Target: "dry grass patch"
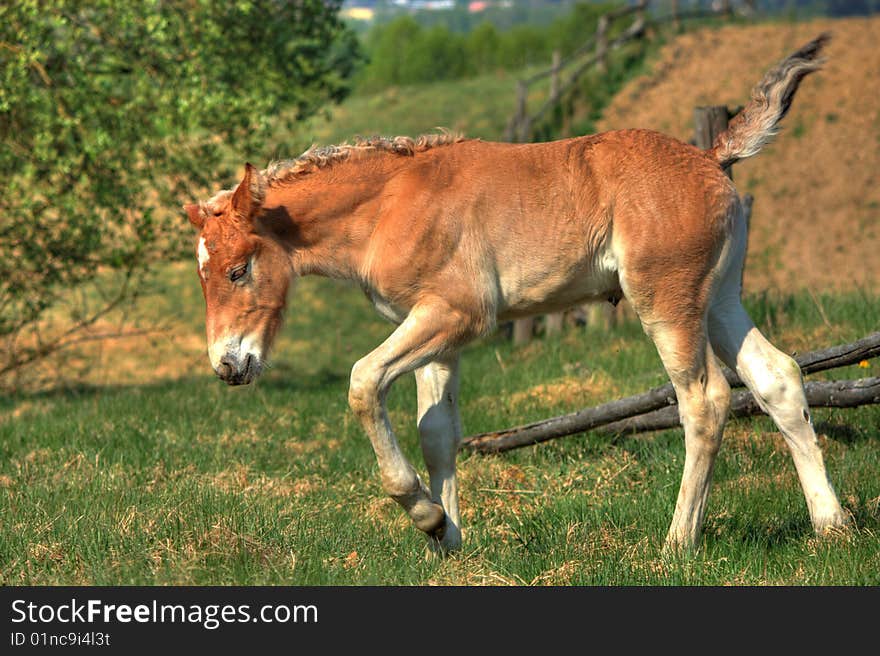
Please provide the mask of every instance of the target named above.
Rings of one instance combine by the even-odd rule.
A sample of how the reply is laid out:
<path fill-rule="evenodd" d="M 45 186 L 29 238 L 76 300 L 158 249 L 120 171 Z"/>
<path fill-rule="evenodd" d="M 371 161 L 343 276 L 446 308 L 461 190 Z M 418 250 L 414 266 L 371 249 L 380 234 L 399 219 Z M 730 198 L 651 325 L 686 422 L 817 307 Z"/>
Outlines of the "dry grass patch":
<path fill-rule="evenodd" d="M 359 570 L 363 569 L 364 558 L 355 550 L 343 556 L 333 556 L 322 559 L 323 566 L 328 569 Z"/>
<path fill-rule="evenodd" d="M 746 422 L 731 422 L 726 425 L 721 448 L 728 453 L 732 452 L 746 459 L 751 459 L 752 455 L 756 449 L 762 450 L 769 449 L 772 454 L 788 454 L 789 450 L 782 434 L 777 431 L 757 431 Z"/>
<path fill-rule="evenodd" d="M 28 421 L 33 417 L 43 415 L 47 413 L 55 406 L 53 402 L 43 399 L 38 400 L 28 399 L 26 400 L 18 400 L 13 406 L 6 410 L 0 410 L 0 423 L 8 421 Z"/>
<path fill-rule="evenodd" d="M 560 478 L 554 477 L 547 480 L 547 494 L 553 496 L 560 494 L 576 494 L 588 497 L 604 497 L 609 495 L 632 494 L 635 489 L 643 485 L 648 472 L 646 467 L 629 451 L 615 447 L 610 447 L 607 452 L 597 459 L 584 459 L 570 466 L 565 476 Z"/>
<path fill-rule="evenodd" d="M 257 537 L 237 531 L 231 526 L 228 519 L 220 518 L 208 528 L 199 532 L 191 532 L 178 540 L 164 538 L 156 541 L 147 555 L 153 575 L 160 575 L 164 578 L 171 576 L 171 583 L 191 584 L 193 571 L 204 566 L 206 560 L 213 558 L 225 558 L 238 551 L 243 552 L 267 566 L 280 561 L 288 560 L 292 557 L 295 563 L 295 556 L 265 543 Z"/>
<path fill-rule="evenodd" d="M 591 565 L 580 560 L 569 560 L 562 563 L 543 572 L 532 579 L 529 583 L 530 586 L 558 586 L 571 585 L 576 578 L 583 575 L 584 571 Z"/>
<path fill-rule="evenodd" d="M 880 496 L 874 498 L 867 501 L 865 505 L 867 511 L 872 517 L 876 518 L 880 517 Z"/>
<path fill-rule="evenodd" d="M 467 554 L 461 553 L 445 559 L 441 562 L 437 572 L 426 581 L 426 585 L 441 586 L 515 586 L 528 585 L 520 576 L 504 573 L 482 553 L 475 553 Z"/>
<path fill-rule="evenodd" d="M 537 488 L 540 472 L 525 469 L 517 465 L 508 463 L 499 458 L 478 458 L 474 457 L 464 461 L 458 470 L 458 475 L 462 517 L 464 522 L 480 521 L 477 517 L 494 515 L 503 516 L 517 513 L 524 507 L 532 504 L 542 492 Z"/>
<path fill-rule="evenodd" d="M 66 555 L 60 542 L 53 542 L 49 543 L 33 543 L 28 545 L 27 551 L 29 560 L 37 564 L 43 564 L 50 562 L 58 564 L 66 561 Z"/>
<path fill-rule="evenodd" d="M 849 341 L 841 336 L 851 333 L 848 325 L 835 318 L 835 324 L 821 324 L 808 329 L 799 326 L 787 325 L 780 332 L 779 337 L 773 340 L 780 344 L 780 348 L 790 355 L 796 355 L 819 349 L 825 346 Z M 814 299 L 814 303 L 821 316 L 827 319 L 829 315 L 818 299 Z"/>
<path fill-rule="evenodd" d="M 151 478 L 146 484 L 145 488 L 148 493 L 153 493 L 157 491 L 161 488 L 185 478 L 189 478 L 195 476 L 196 472 L 195 466 L 191 463 L 182 468 L 170 471 L 167 470 L 165 462 L 161 460 L 152 467 Z"/>
<path fill-rule="evenodd" d="M 579 378 L 567 377 L 552 382 L 536 385 L 526 390 L 514 393 L 509 396 L 507 402 L 513 408 L 528 403 L 574 405 L 581 405 L 585 402 L 595 398 L 608 396 L 616 392 L 616 387 L 608 375 L 603 372 L 593 372 L 586 378 Z"/>
<path fill-rule="evenodd" d="M 206 474 L 201 477 L 206 484 L 225 493 L 283 498 L 292 497 L 297 498 L 302 497 L 324 488 L 326 484 L 323 479 L 317 476 L 307 476 L 294 479 L 286 476 L 280 478 L 267 476 L 261 473 L 254 473 L 248 464 L 237 464 L 230 468 L 213 474 Z"/>
<path fill-rule="evenodd" d="M 298 456 L 306 455 L 325 450 L 330 451 L 335 451 L 339 449 L 341 442 L 337 439 L 320 439 L 304 440 L 299 437 L 294 437 L 287 440 L 283 443 L 283 448 L 292 454 Z"/>
<path fill-rule="evenodd" d="M 784 489 L 800 489 L 793 467 L 791 471 L 772 473 L 757 472 L 752 470 L 744 472 L 738 476 L 728 480 L 718 482 L 719 491 L 730 490 L 739 492 L 755 490 Z"/>
<path fill-rule="evenodd" d="M 370 499 L 364 506 L 364 517 L 376 526 L 380 526 L 397 535 L 413 529 L 410 519 L 396 502 L 388 496 L 381 494 Z"/>
<path fill-rule="evenodd" d="M 467 401 L 470 407 L 478 409 L 490 408 L 494 410 L 500 406 L 511 412 L 517 412 L 529 407 L 560 406 L 574 408 L 579 408 L 602 399 L 611 398 L 619 392 L 608 373 L 593 371 L 584 377 L 567 376 L 548 382 L 535 385 L 526 389 L 500 395 L 482 396 Z"/>

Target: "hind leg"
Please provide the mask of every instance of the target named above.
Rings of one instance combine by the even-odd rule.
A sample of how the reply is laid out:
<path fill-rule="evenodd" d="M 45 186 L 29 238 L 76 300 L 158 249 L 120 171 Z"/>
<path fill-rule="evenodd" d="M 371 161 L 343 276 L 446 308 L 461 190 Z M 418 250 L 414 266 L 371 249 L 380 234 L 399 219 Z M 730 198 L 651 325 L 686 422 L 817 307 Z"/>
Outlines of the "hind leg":
<path fill-rule="evenodd" d="M 847 517 L 840 505 L 826 471 L 821 451 L 812 424 L 803 386 L 801 371 L 796 362 L 769 343 L 755 326 L 741 304 L 738 296 L 730 295 L 725 299 L 714 304 L 710 311 L 709 322 L 710 340 L 720 358 L 737 373 L 753 394 L 761 408 L 771 416 L 783 435 L 792 455 L 809 510 L 814 529 L 821 534 L 828 528 L 845 526 Z"/>
<path fill-rule="evenodd" d="M 694 548 L 700 536 L 716 456 L 719 450 L 730 401 L 730 390 L 707 340 L 704 322 L 692 324 L 659 323 L 646 328 L 656 345 L 664 365 L 676 390 L 681 421 L 684 428 L 686 454 L 682 479 L 673 517 L 666 539 L 666 548 Z"/>

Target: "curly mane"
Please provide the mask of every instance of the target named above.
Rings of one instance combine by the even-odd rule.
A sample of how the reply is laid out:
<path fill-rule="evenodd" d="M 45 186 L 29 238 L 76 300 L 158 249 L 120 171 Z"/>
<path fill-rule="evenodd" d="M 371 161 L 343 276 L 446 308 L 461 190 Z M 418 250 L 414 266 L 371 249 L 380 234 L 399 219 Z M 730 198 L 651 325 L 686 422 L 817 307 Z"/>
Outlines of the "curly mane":
<path fill-rule="evenodd" d="M 269 185 L 281 184 L 303 175 L 348 159 L 354 152 L 368 152 L 391 153 L 403 156 L 410 156 L 433 148 L 457 143 L 466 140 L 462 135 L 445 131 L 440 133 L 422 135 L 416 138 L 406 136 L 358 138 L 355 142 L 320 147 L 314 146 L 295 159 L 272 162 L 263 172 Z"/>

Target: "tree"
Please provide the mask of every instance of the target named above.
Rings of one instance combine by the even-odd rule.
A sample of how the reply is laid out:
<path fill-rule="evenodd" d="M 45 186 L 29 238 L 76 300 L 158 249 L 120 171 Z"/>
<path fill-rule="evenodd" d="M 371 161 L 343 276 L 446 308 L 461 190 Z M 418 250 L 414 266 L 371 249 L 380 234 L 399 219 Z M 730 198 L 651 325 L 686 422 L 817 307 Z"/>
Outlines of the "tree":
<path fill-rule="evenodd" d="M 410 15 L 403 15 L 383 25 L 378 26 L 371 30 L 367 38 L 367 46 L 370 61 L 363 71 L 362 88 L 380 88 L 412 81 L 405 78 L 409 52 L 422 37 L 422 28 Z"/>
<path fill-rule="evenodd" d="M 481 72 L 491 72 L 498 66 L 500 41 L 497 29 L 489 22 L 483 22 L 467 35 L 467 51 L 475 69 Z"/>
<path fill-rule="evenodd" d="M 133 4 L 106 0 L 21 0 L 0 6 L 0 173 L 0 338 L 6 343 L 0 352 L 0 376 L 73 342 L 84 328 L 133 295 L 150 262 L 179 251 L 179 213 L 180 202 L 192 197 L 193 189 L 221 176 L 224 147 L 255 156 L 267 149 L 268 135 L 276 116 L 286 113 L 294 120 L 308 116 L 329 101 L 339 100 L 349 91 L 348 79 L 358 58 L 357 43 L 337 17 L 339 0 L 245 0 L 233 3 L 207 0 L 150 0 Z M 48 309 L 71 297 L 69 290 L 100 275 L 104 284 L 83 303 L 68 305 L 66 330 L 48 335 L 43 331 Z"/>

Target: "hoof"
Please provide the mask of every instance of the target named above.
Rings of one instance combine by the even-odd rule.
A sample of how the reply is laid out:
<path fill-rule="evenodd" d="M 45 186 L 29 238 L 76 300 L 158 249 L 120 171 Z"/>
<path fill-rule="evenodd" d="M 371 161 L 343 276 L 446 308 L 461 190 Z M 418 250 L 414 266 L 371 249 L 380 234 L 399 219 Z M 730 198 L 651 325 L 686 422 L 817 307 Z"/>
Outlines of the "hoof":
<path fill-rule="evenodd" d="M 444 557 L 459 550 L 461 546 L 461 531 L 459 527 L 450 520 L 448 516 L 445 516 L 443 525 L 438 530 L 431 534 L 428 534 L 428 557 Z"/>
<path fill-rule="evenodd" d="M 690 554 L 696 551 L 698 547 L 698 539 L 693 539 L 688 536 L 682 536 L 669 534 L 666 538 L 661 552 L 665 556 L 682 556 Z"/>
<path fill-rule="evenodd" d="M 425 501 L 414 506 L 410 512 L 411 519 L 416 527 L 430 536 L 439 534 L 441 539 L 445 529 L 446 515 L 441 505 L 433 502 Z"/>
<path fill-rule="evenodd" d="M 813 524 L 815 532 L 818 536 L 835 535 L 851 527 L 853 523 L 851 516 L 841 509 L 839 512 L 835 512 L 827 516 L 814 519 Z"/>
<path fill-rule="evenodd" d="M 431 500 L 430 494 L 417 476 L 414 489 L 402 494 L 388 493 L 402 507 L 411 519 L 416 528 L 430 535 L 443 528 L 445 520 L 445 511 L 441 505 Z M 389 486 L 385 485 L 387 491 Z"/>

